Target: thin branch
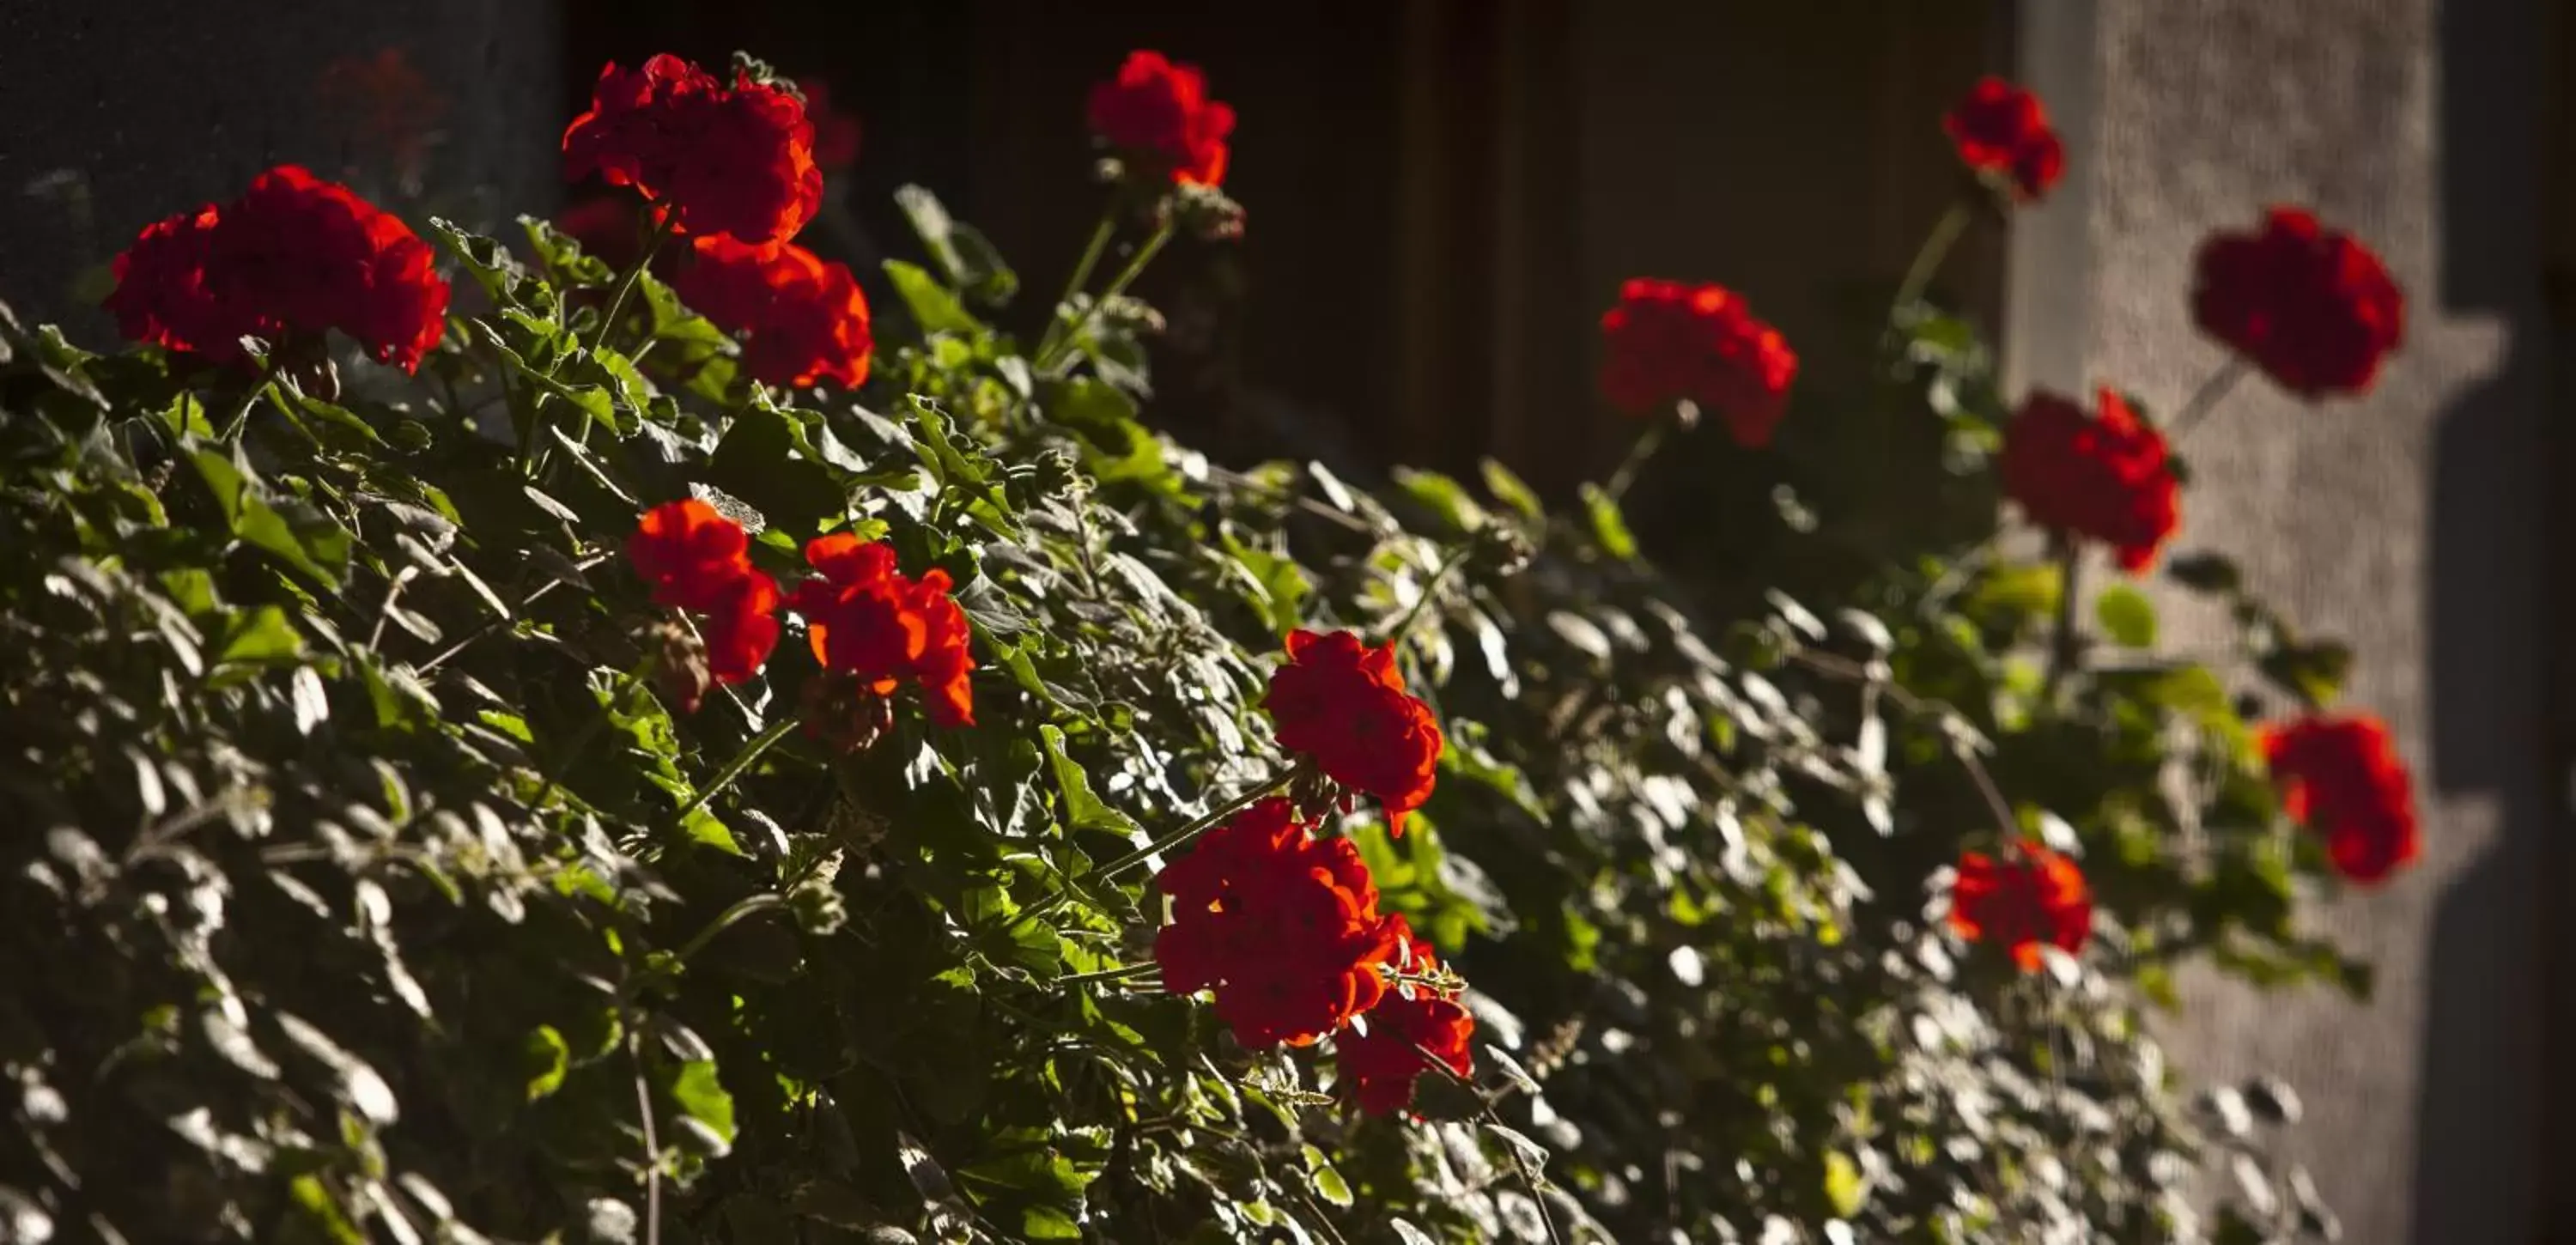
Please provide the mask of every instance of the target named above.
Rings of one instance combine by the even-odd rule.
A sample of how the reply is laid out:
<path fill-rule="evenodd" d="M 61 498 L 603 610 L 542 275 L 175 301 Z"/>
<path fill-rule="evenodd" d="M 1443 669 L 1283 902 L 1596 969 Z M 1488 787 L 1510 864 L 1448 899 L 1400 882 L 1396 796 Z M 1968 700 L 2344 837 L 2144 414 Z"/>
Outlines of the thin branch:
<path fill-rule="evenodd" d="M 789 715 L 774 723 L 752 739 L 708 784 L 700 789 L 674 816 L 672 824 L 676 826 L 684 823 L 757 761 L 759 757 L 797 727 L 800 719 Z"/>
<path fill-rule="evenodd" d="M 629 1052 L 635 1067 L 635 1085 L 640 1119 L 647 1155 L 646 1178 L 647 1186 L 646 1245 L 660 1245 L 661 1189 L 660 1185 L 661 1151 L 648 1080 L 641 1051 L 642 1045 L 640 1034 L 635 1034 L 630 1027 Z"/>
<path fill-rule="evenodd" d="M 1183 845 L 1201 833 L 1264 798 L 1284 788 L 1298 772 L 1292 769 L 1278 774 L 1165 835 L 1081 877 L 1084 882 L 1106 882 L 1164 852 Z M 1073 893 L 1069 887 L 1051 893 L 1025 907 L 1003 927 L 1005 933 L 1016 928 L 1019 924 L 1065 903 Z"/>
<path fill-rule="evenodd" d="M 2168 444 L 2178 444 L 2214 411 L 2218 404 L 2244 376 L 2249 366 L 2242 355 L 2232 355 L 2204 379 L 2174 416 L 2166 422 L 2164 434 Z"/>
<path fill-rule="evenodd" d="M 2051 535 L 2054 556 L 2060 572 L 2059 596 L 2040 695 L 2042 705 L 2053 705 L 2060 685 L 2076 664 L 2079 641 L 2076 611 L 2080 593 L 2082 562 L 2080 544 L 2069 533 L 2057 532 Z"/>

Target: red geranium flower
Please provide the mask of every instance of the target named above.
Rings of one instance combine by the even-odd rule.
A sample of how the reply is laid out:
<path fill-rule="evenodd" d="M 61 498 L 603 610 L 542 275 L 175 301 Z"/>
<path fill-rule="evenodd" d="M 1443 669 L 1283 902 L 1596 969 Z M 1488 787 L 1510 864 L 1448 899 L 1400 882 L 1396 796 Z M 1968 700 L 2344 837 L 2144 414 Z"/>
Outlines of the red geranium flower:
<path fill-rule="evenodd" d="M 1999 77 L 1984 77 L 1945 115 L 1944 126 L 1964 163 L 1971 169 L 2009 186 L 2017 200 L 2036 201 L 2061 178 L 2064 158 L 2061 140 L 2049 123 L 2036 95 Z"/>
<path fill-rule="evenodd" d="M 148 225 L 112 264 L 117 286 L 104 302 L 125 338 L 223 359 L 239 357 L 238 337 L 252 330 L 207 287 L 206 259 L 220 218 L 218 208 L 209 206 Z"/>
<path fill-rule="evenodd" d="M 2192 302 L 2195 320 L 2202 330 L 2244 355 L 2285 388 L 2311 401 L 2335 393 L 2365 394 L 2373 385 L 2383 359 L 2401 344 L 2404 324 L 2404 296 L 2378 257 L 2347 234 L 2325 228 L 2304 209 L 2270 208 L 2258 233 L 2214 233 L 2199 249 Z"/>
<path fill-rule="evenodd" d="M 1693 286 L 1667 280 L 1633 279 L 1623 284 L 1619 303 L 1603 316 L 1604 357 L 1600 383 L 1605 397 L 1615 409 L 1634 417 L 1651 416 L 1684 399 L 1722 416 L 1738 443 L 1752 448 L 1768 444 L 1785 407 L 1786 393 L 1797 372 L 1797 358 L 1777 331 L 1754 317 L 1742 297 L 1716 284 Z"/>
<path fill-rule="evenodd" d="M 707 646 L 710 670 L 714 683 L 728 685 L 743 682 L 759 670 L 774 649 L 781 630 L 776 611 L 782 597 L 773 578 L 754 569 L 736 581 L 711 610 L 702 631 Z"/>
<path fill-rule="evenodd" d="M 1262 800 L 1202 837 L 1196 848 L 1158 875 L 1158 887 L 1173 900 L 1173 921 L 1157 932 L 1156 951 L 1167 991 L 1180 994 L 1213 989 L 1217 1013 L 1246 1048 L 1309 1044 L 1379 1003 L 1387 988 L 1379 969 L 1398 951 L 1398 925 L 1377 912 L 1378 894 L 1355 846 L 1347 839 L 1316 840 L 1285 798 Z"/>
<path fill-rule="evenodd" d="M 859 154 L 862 138 L 861 124 L 857 116 L 834 109 L 828 82 L 818 77 L 807 76 L 798 79 L 798 86 L 805 99 L 805 111 L 814 128 L 814 161 L 827 172 L 846 168 L 854 164 Z"/>
<path fill-rule="evenodd" d="M 378 360 L 413 370 L 442 333 L 450 288 L 433 270 L 433 252 L 406 225 L 339 186 L 289 164 L 260 175 L 241 198 L 228 205 L 204 207 L 148 226 L 114 265 L 119 285 L 106 302 L 126 336 L 227 363 L 241 359 L 240 337 L 250 334 L 283 345 L 294 339 L 314 340 L 336 328 L 364 346 Z"/>
<path fill-rule="evenodd" d="M 2282 796 L 2286 814 L 2323 837 L 2329 856 L 2340 875 L 2359 883 L 2378 883 L 2416 859 L 2421 848 L 2411 780 L 2384 724 L 2369 715 L 2337 718 L 2311 717 L 2262 729 L 2257 738 Z"/>
<path fill-rule="evenodd" d="M 1403 815 L 1422 804 L 1433 789 L 1444 740 L 1436 721 L 1423 703 L 1407 693 L 1401 673 L 1395 667 L 1393 642 L 1370 648 L 1348 630 L 1321 635 L 1299 629 L 1286 642 L 1288 661 L 1272 673 L 1264 705 L 1275 721 L 1281 746 L 1311 757 L 1324 775 L 1348 789 L 1376 796 L 1388 809 L 1390 834 L 1401 836 Z"/>
<path fill-rule="evenodd" d="M 800 388 L 828 381 L 850 389 L 865 383 L 872 353 L 871 315 L 864 296 L 848 269 L 789 242 L 754 248 L 724 237 L 696 238 L 688 264 L 673 281 L 680 298 L 719 327 L 746 335 L 743 366 L 753 380 Z"/>
<path fill-rule="evenodd" d="M 1228 105 L 1208 98 L 1203 75 L 1197 67 L 1172 62 L 1156 51 L 1132 51 L 1114 79 L 1094 85 L 1088 108 L 1089 125 L 1098 136 L 1155 176 L 1215 187 L 1222 182 L 1229 158 L 1225 140 L 1234 127 L 1235 114 Z"/>
<path fill-rule="evenodd" d="M 2085 879 L 2073 861 L 2040 845 L 2024 842 L 2003 860 L 1977 852 L 1964 852 L 1958 863 L 1949 921 L 1953 929 L 1970 942 L 1987 942 L 2010 954 L 2023 972 L 2034 971 L 2043 965 L 2041 947 L 2052 945 L 2071 955 L 2081 952 L 2091 930 L 2092 900 Z"/>
<path fill-rule="evenodd" d="M 2117 392 L 2105 387 L 2099 391 L 2099 417 L 2089 417 L 2072 399 L 2034 390 L 2007 426 L 1999 467 L 2005 491 L 2036 524 L 2074 535 L 2100 540 L 2112 546 L 2124 567 L 2134 573 L 2152 565 L 2159 547 L 2178 526 L 2178 489 L 2161 432 L 2137 418 Z"/>
<path fill-rule="evenodd" d="M 645 513 L 628 543 L 629 560 L 650 587 L 655 603 L 702 614 L 708 679 L 721 686 L 743 682 L 758 671 L 774 648 L 780 630 L 775 611 L 781 598 L 775 580 L 749 563 L 747 535 L 740 525 L 704 502 L 693 498 L 662 504 Z M 690 678 L 675 681 L 690 712 L 706 681 Z"/>
<path fill-rule="evenodd" d="M 917 682 L 928 696 L 931 716 L 945 726 L 972 725 L 970 630 L 962 612 L 949 595 L 950 578 L 935 568 L 916 581 L 900 573 L 892 547 L 842 533 L 816 538 L 806 546 L 806 559 L 820 574 L 797 586 L 790 603 L 806 619 L 809 642 L 819 662 L 829 669 L 853 675 L 879 696 L 891 694 L 906 680 Z"/>
<path fill-rule="evenodd" d="M 738 581 L 753 570 L 747 558 L 748 539 L 743 527 L 702 500 L 690 499 L 662 504 L 645 513 L 628 543 L 629 556 L 638 573 L 651 587 L 655 603 L 698 612 L 713 612 L 730 596 Z"/>
<path fill-rule="evenodd" d="M 1340 1072 L 1364 1112 L 1386 1116 L 1407 1110 L 1412 1104 L 1417 1081 L 1431 1066 L 1424 1052 L 1462 1079 L 1472 1076 L 1473 1016 L 1457 1002 L 1417 983 L 1399 983 L 1355 1024 L 1345 1028 L 1334 1036 Z M 1409 976 L 1426 977 L 1438 974 L 1441 965 L 1428 945 L 1415 940 L 1404 917 L 1390 916 L 1404 954 L 1397 970 Z"/>
<path fill-rule="evenodd" d="M 569 125 L 562 141 L 568 181 L 594 174 L 613 184 L 630 186 L 674 215 L 678 231 L 695 235 L 725 235 L 754 246 L 792 238 L 819 210 L 823 182 L 813 151 L 814 131 L 797 97 L 739 70 L 730 88 L 702 69 L 673 55 L 657 55 L 635 72 L 608 64 L 595 86 L 593 106 Z"/>

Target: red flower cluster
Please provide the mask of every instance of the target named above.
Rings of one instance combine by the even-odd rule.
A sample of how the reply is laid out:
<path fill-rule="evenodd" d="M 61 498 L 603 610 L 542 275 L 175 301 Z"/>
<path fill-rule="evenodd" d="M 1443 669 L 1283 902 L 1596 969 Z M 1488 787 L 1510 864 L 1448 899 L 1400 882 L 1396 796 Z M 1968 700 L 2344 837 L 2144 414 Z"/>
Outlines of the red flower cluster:
<path fill-rule="evenodd" d="M 2064 157 L 2062 144 L 2036 95 L 2001 78 L 1989 76 L 1979 81 L 1944 117 L 1944 126 L 1965 165 L 1979 174 L 2008 185 L 2016 198 L 2025 202 L 2039 200 L 2062 176 Z"/>
<path fill-rule="evenodd" d="M 2042 965 L 2042 946 L 2053 945 L 2071 955 L 2080 952 L 2090 934 L 2093 904 L 2084 876 L 2073 861 L 2040 845 L 2024 842 L 2003 860 L 1979 852 L 1963 852 L 1958 864 L 1949 921 L 1953 929 L 1968 941 L 1991 943 L 2010 954 L 2023 972 L 2034 971 Z"/>
<path fill-rule="evenodd" d="M 827 172 L 847 168 L 857 162 L 862 140 L 861 124 L 856 116 L 834 109 L 829 84 L 821 78 L 808 76 L 797 79 L 797 84 L 805 100 L 805 112 L 814 129 L 813 151 L 815 163 Z"/>
<path fill-rule="evenodd" d="M 1363 1111 L 1384 1116 L 1404 1111 L 1412 1104 L 1416 1082 L 1430 1068 L 1425 1052 L 1463 1079 L 1473 1075 L 1470 1042 L 1475 1027 L 1473 1018 L 1460 1003 L 1418 983 L 1400 982 L 1357 1023 L 1334 1036 L 1340 1071 Z M 1415 941 L 1402 915 L 1391 916 L 1401 948 L 1396 970 L 1410 977 L 1431 977 L 1441 972 L 1438 960 L 1426 944 Z"/>
<path fill-rule="evenodd" d="M 2192 299 L 2194 318 L 2202 330 L 2244 355 L 2285 388 L 2310 401 L 2334 393 L 2364 394 L 2372 387 L 2383 359 L 2402 343 L 2404 296 L 2376 254 L 2343 232 L 2323 228 L 2314 215 L 2301 209 L 2270 208 L 2258 233 L 2214 233 L 2199 250 Z"/>
<path fill-rule="evenodd" d="M 828 669 L 853 675 L 879 696 L 892 694 L 904 680 L 916 682 L 926 692 L 932 719 L 949 726 L 973 725 L 969 628 L 963 612 L 949 595 L 949 575 L 935 568 L 915 581 L 899 572 L 892 547 L 841 533 L 817 538 L 806 545 L 806 559 L 820 575 L 798 585 L 791 598 L 792 607 L 806 619 L 809 642 L 818 661 Z"/>
<path fill-rule="evenodd" d="M 2330 860 L 2342 876 L 2360 883 L 2379 883 L 2418 857 L 2420 842 L 2411 779 L 2383 723 L 2370 716 L 2311 718 L 2264 728 L 2257 737 L 2289 816 L 2323 837 Z"/>
<path fill-rule="evenodd" d="M 1157 885 L 1173 902 L 1174 921 L 1157 932 L 1156 951 L 1166 990 L 1180 995 L 1213 988 L 1217 1014 L 1247 1048 L 1309 1044 L 1378 1004 L 1388 988 L 1379 968 L 1396 956 L 1401 925 L 1377 912 L 1378 892 L 1355 846 L 1347 839 L 1318 840 L 1298 820 L 1289 800 L 1275 797 L 1260 801 L 1204 836 L 1193 851 L 1161 872 Z"/>
<path fill-rule="evenodd" d="M 682 300 L 720 328 L 746 335 L 743 359 L 749 377 L 768 384 L 802 387 L 829 381 L 851 389 L 863 384 L 868 374 L 873 343 L 869 307 L 850 271 L 841 263 L 824 261 L 806 249 L 786 241 L 756 248 L 718 235 L 695 239 L 692 255 L 672 283 Z"/>
<path fill-rule="evenodd" d="M 1371 648 L 1348 630 L 1322 635 L 1299 629 L 1286 642 L 1288 661 L 1272 673 L 1264 705 L 1274 720 L 1281 746 L 1312 758 L 1323 774 L 1345 788 L 1377 797 L 1388 810 L 1390 834 L 1401 835 L 1403 815 L 1422 804 L 1433 789 L 1444 738 L 1428 707 L 1408 693 L 1395 663 L 1393 642 Z"/>
<path fill-rule="evenodd" d="M 1235 124 L 1233 108 L 1208 97 L 1203 75 L 1197 67 L 1172 62 L 1156 51 L 1131 52 L 1114 79 L 1095 84 L 1088 105 L 1089 125 L 1099 137 L 1153 175 L 1176 182 L 1216 186 L 1222 183 L 1229 157 L 1225 141 Z"/>
<path fill-rule="evenodd" d="M 2100 540 L 2112 546 L 2124 567 L 2134 573 L 2152 565 L 2158 549 L 2177 527 L 2179 490 L 2162 433 L 2136 416 L 2117 392 L 2105 387 L 2099 391 L 2100 413 L 2091 419 L 2074 401 L 2042 390 L 2031 393 L 2007 427 L 1999 467 L 2005 491 L 2037 524 L 2066 533 Z"/>
<path fill-rule="evenodd" d="M 1787 391 L 1797 371 L 1797 358 L 1776 330 L 1752 316 L 1744 298 L 1716 284 L 1693 286 L 1667 280 L 1631 279 L 1623 285 L 1619 301 L 1602 319 L 1605 352 L 1600 383 L 1610 405 L 1629 416 L 1647 417 L 1686 399 L 1723 417 L 1737 443 L 1753 448 L 1768 444 L 1784 409 Z"/>
<path fill-rule="evenodd" d="M 637 71 L 605 66 L 594 90 L 593 107 L 572 121 L 562 139 L 568 181 L 594 174 L 613 184 L 630 186 L 672 214 L 678 231 L 695 235 L 725 235 L 755 246 L 793 237 L 819 210 L 823 181 L 814 154 L 814 131 L 797 96 L 738 71 L 731 88 L 697 66 L 674 56 L 658 54 Z"/>
<path fill-rule="evenodd" d="M 340 187 L 289 164 L 260 175 L 241 198 L 228 205 L 210 205 L 152 224 L 113 265 L 118 286 L 106 301 L 125 336 L 230 364 L 243 356 L 238 339 L 249 334 L 281 345 L 294 338 L 316 339 L 335 327 L 366 347 L 376 359 L 412 370 L 442 334 L 450 288 L 432 269 L 433 252 L 405 224 Z"/>
<path fill-rule="evenodd" d="M 745 529 L 701 500 L 690 499 L 662 504 L 645 513 L 628 543 L 629 559 L 659 604 L 705 615 L 702 631 L 707 647 L 709 672 L 715 684 L 738 684 L 756 673 L 774 648 L 780 631 L 775 613 L 781 597 L 775 580 L 749 563 Z"/>

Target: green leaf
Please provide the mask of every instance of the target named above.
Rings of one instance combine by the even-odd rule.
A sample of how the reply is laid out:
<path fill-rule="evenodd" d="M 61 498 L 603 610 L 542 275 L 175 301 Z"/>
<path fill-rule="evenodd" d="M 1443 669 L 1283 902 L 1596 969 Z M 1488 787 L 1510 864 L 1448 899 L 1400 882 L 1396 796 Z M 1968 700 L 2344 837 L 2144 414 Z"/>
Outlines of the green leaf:
<path fill-rule="evenodd" d="M 290 1197 L 299 1214 L 289 1231 L 289 1238 L 332 1242 L 336 1245 L 366 1245 L 366 1238 L 319 1177 L 312 1174 L 295 1176 L 289 1185 Z"/>
<path fill-rule="evenodd" d="M 953 219 L 933 193 L 917 185 L 905 185 L 894 192 L 895 199 L 949 284 L 966 292 L 969 297 L 991 308 L 1007 304 L 1018 291 L 1019 280 L 989 240 L 973 227 Z"/>
<path fill-rule="evenodd" d="M 669 1074 L 665 1091 L 684 1118 L 698 1124 L 707 1136 L 722 1146 L 730 1147 L 736 1136 L 735 1106 L 731 1096 L 722 1086 L 715 1063 L 710 1060 L 692 1060 L 680 1064 Z"/>
<path fill-rule="evenodd" d="M 1143 832 L 1137 823 L 1099 797 L 1093 790 L 1083 767 L 1065 753 L 1065 733 L 1055 725 L 1041 725 L 1039 731 L 1052 773 L 1063 801 L 1064 819 L 1074 829 L 1106 832 L 1141 841 Z"/>
<path fill-rule="evenodd" d="M 771 522 L 810 532 L 846 513 L 850 499 L 828 469 L 799 455 L 789 415 L 772 407 L 753 405 L 736 416 L 707 464 L 705 481 L 751 505 Z"/>
<path fill-rule="evenodd" d="M 304 651 L 304 640 L 283 609 L 272 605 L 263 605 L 233 615 L 217 648 L 217 663 L 288 663 L 299 659 Z"/>
<path fill-rule="evenodd" d="M 2349 677 L 2354 658 L 2353 649 L 2340 641 L 2284 641 L 2257 661 L 2258 671 L 2269 681 L 2312 706 L 2322 708 L 2335 702 Z"/>
<path fill-rule="evenodd" d="M 2173 556 L 2167 560 L 2165 571 L 2167 577 L 2198 592 L 2216 595 L 2230 595 L 2242 590 L 2242 574 L 2233 561 L 2221 555 L 2207 552 L 2196 552 Z"/>
<path fill-rule="evenodd" d="M 553 1094 L 562 1086 L 569 1066 L 570 1050 L 563 1036 L 552 1026 L 540 1025 L 528 1034 L 522 1043 L 521 1070 L 525 1080 L 526 1101 L 534 1102 Z"/>
<path fill-rule="evenodd" d="M 1841 1151 L 1831 1151 L 1825 1156 L 1824 1189 L 1825 1195 L 1837 1218 L 1849 1219 L 1858 1214 L 1864 1204 L 1866 1193 L 1860 1170 L 1856 1163 Z"/>
<path fill-rule="evenodd" d="M 971 335 L 982 327 L 953 292 L 920 266 L 898 260 L 885 260 L 883 268 L 925 333 L 948 332 Z"/>
<path fill-rule="evenodd" d="M 1482 527 L 1487 520 L 1482 509 L 1455 479 L 1437 472 L 1399 467 L 1391 472 L 1396 484 L 1415 500 L 1438 515 L 1450 532 L 1463 534 Z"/>
<path fill-rule="evenodd" d="M 2158 622 L 2154 606 L 2144 594 L 2126 585 L 2114 585 L 2101 592 L 2095 601 L 2095 613 L 2106 634 L 2123 646 L 2139 649 L 2153 648 L 2157 638 Z"/>
<path fill-rule="evenodd" d="M 1617 501 L 1596 485 L 1586 481 L 1581 487 L 1580 492 L 1596 543 L 1606 555 L 1622 561 L 1633 560 L 1637 552 L 1636 544 Z"/>
<path fill-rule="evenodd" d="M 2052 563 L 1998 566 L 1981 576 L 1965 602 L 1972 612 L 1981 616 L 2002 615 L 1997 621 L 2020 627 L 2029 620 L 2054 615 L 2063 588 L 2059 568 Z"/>
<path fill-rule="evenodd" d="M 1544 519 L 1544 505 L 1534 490 L 1499 461 L 1492 458 L 1480 460 L 1480 470 L 1488 492 L 1497 500 L 1531 521 Z"/>
<path fill-rule="evenodd" d="M 316 516 L 305 534 L 301 534 L 276 510 L 260 497 L 253 479 L 236 461 L 212 449 L 197 449 L 189 457 L 235 537 L 274 556 L 317 581 L 337 586 L 337 571 L 326 568 L 321 558 L 344 564 L 351 542 L 348 533 L 327 519 Z M 308 547 L 308 535 L 316 547 Z"/>

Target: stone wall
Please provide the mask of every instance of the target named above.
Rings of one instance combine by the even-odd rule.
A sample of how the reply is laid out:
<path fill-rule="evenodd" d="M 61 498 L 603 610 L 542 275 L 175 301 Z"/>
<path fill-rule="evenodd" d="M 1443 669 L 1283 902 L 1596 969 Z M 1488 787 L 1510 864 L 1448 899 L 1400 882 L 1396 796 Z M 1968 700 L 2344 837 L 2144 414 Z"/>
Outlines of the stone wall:
<path fill-rule="evenodd" d="M 2307 406 L 2260 382 L 2246 384 L 2184 447 L 2195 474 L 2181 546 L 2224 550 L 2295 616 L 2348 638 L 2359 655 L 2351 701 L 2386 718 L 2415 770 L 2425 821 L 2425 860 L 2392 885 L 2324 909 L 2322 924 L 2379 966 L 2375 999 L 2362 1005 L 2317 993 L 2267 998 L 2207 978 L 2193 982 L 2171 1037 L 2186 1068 L 2217 1076 L 2277 1070 L 2305 1092 L 2309 1113 L 2291 1139 L 2356 1242 L 2514 1242 L 2549 1239 L 2537 1217 L 2543 986 L 2538 921 L 2553 814 L 2547 800 L 2544 489 L 2547 473 L 2537 145 L 2543 98 L 2540 0 L 2104 0 L 2085 21 L 2024 41 L 2025 65 L 2091 63 L 2090 117 L 2078 115 L 2084 229 L 2043 228 L 2015 254 L 2014 301 L 2043 300 L 2081 280 L 2088 328 L 2079 345 L 2030 339 L 2021 372 L 2059 384 L 2108 379 L 2170 410 L 2223 358 L 2187 321 L 2192 248 L 2211 227 L 2246 225 L 2267 202 L 2305 203 L 2377 246 L 2409 293 L 2407 344 L 2369 399 Z M 2227 634 L 2217 619 L 2181 628 L 2184 645 L 2209 647 Z"/>
<path fill-rule="evenodd" d="M 552 207 L 557 186 L 555 140 L 564 122 L 559 18 L 551 0 L 81 0 L 69 3 L 0 3 L 0 119 L 0 295 L 31 318 L 62 319 L 82 338 L 105 339 L 113 327 L 89 306 L 106 290 L 103 266 L 145 224 L 196 204 L 234 196 L 259 171 L 279 162 L 300 162 L 416 219 L 429 211 L 479 223 Z"/>

